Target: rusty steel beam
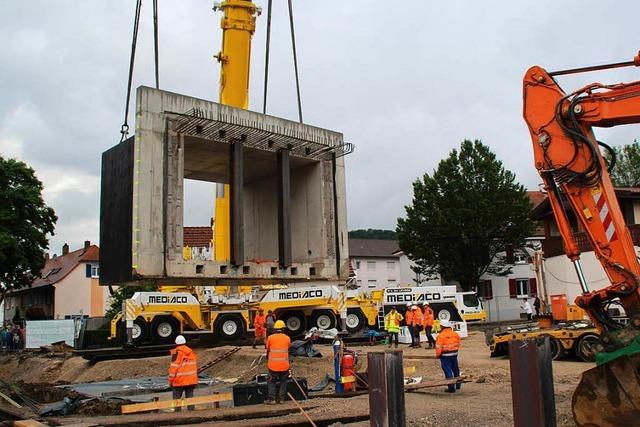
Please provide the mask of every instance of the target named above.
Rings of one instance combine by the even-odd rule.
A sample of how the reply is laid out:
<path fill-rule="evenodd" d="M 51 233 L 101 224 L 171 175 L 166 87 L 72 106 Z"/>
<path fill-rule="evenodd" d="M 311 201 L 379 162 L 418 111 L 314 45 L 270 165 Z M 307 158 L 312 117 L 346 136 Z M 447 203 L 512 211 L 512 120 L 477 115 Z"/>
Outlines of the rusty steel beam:
<path fill-rule="evenodd" d="M 406 427 L 406 418 L 404 392 L 403 355 L 402 351 L 394 351 L 392 352 L 368 352 L 368 371 L 369 391 L 370 425 L 374 427 Z"/>
<path fill-rule="evenodd" d="M 509 346 L 514 425 L 518 427 L 556 427 L 555 402 L 550 346 L 548 337 L 539 337 L 535 339 L 510 341 Z"/>

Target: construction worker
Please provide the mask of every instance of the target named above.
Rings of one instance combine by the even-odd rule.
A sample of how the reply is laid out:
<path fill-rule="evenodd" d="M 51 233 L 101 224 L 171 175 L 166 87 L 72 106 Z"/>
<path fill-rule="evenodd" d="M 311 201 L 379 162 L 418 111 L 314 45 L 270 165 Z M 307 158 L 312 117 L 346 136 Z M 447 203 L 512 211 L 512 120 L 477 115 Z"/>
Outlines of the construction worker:
<path fill-rule="evenodd" d="M 290 375 L 289 354 L 289 350 L 291 343 L 290 337 L 284 333 L 285 323 L 281 320 L 277 320 L 274 324 L 274 333 L 267 338 L 266 346 L 267 352 L 267 365 L 269 373 L 268 378 L 268 395 L 265 404 L 269 404 L 284 403 L 287 391 L 287 381 Z"/>
<path fill-rule="evenodd" d="M 434 312 L 430 307 L 429 303 L 425 303 L 424 307 L 423 320 L 423 324 L 429 348 L 434 348 L 436 343 L 432 335 L 432 330 L 434 322 Z"/>
<path fill-rule="evenodd" d="M 407 308 L 405 312 L 405 323 L 408 329 L 410 337 L 411 337 L 411 347 L 415 347 L 415 340 L 412 323 L 412 314 L 413 316 L 412 307 L 412 303 L 407 303 Z"/>
<path fill-rule="evenodd" d="M 264 314 L 264 310 L 260 308 L 257 314 L 254 319 L 253 326 L 255 331 L 254 334 L 253 348 L 255 349 L 258 342 L 264 343 L 266 336 L 266 318 Z"/>
<path fill-rule="evenodd" d="M 436 357 L 440 359 L 442 369 L 447 379 L 457 377 L 460 375 L 458 360 L 458 352 L 460 348 L 460 336 L 452 329 L 449 321 L 441 320 L 440 323 L 441 330 L 436 339 Z M 460 389 L 461 383 L 447 385 L 446 393 L 454 393 L 456 389 Z"/>
<path fill-rule="evenodd" d="M 272 310 L 268 310 L 268 312 L 266 318 L 266 326 L 267 336 L 271 335 L 273 332 L 274 325 L 276 321 L 276 319 L 275 315 Z"/>
<path fill-rule="evenodd" d="M 420 339 L 420 332 L 422 331 L 423 323 L 423 314 L 421 309 L 419 309 L 417 305 L 413 305 L 411 311 L 411 322 L 414 339 L 414 347 L 421 348 Z"/>
<path fill-rule="evenodd" d="M 395 348 L 399 347 L 398 346 L 398 336 L 400 329 L 400 324 L 403 320 L 403 316 L 393 307 L 390 312 L 385 316 L 384 321 L 384 325 L 385 329 L 388 333 L 389 337 L 389 347 L 390 349 L 395 338 Z"/>
<path fill-rule="evenodd" d="M 196 356 L 193 350 L 186 345 L 186 338 L 182 335 L 178 335 L 175 340 L 176 347 L 170 353 L 172 358 L 169 370 L 169 384 L 172 388 L 173 392 L 173 399 L 180 399 L 184 393 L 186 398 L 192 398 L 195 387 L 198 383 L 197 360 Z M 176 413 L 181 411 L 181 407 L 175 407 Z M 190 411 L 194 409 L 194 405 L 189 405 L 188 408 Z"/>

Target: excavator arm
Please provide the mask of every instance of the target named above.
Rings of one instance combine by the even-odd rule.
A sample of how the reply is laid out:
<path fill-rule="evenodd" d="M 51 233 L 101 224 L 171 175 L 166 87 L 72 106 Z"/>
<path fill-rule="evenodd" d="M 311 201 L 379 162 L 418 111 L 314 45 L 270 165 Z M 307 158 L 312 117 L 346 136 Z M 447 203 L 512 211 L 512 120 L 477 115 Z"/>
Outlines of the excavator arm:
<path fill-rule="evenodd" d="M 606 312 L 606 306 L 618 297 L 629 318 L 640 312 L 640 268 L 630 233 L 623 218 L 600 147 L 609 148 L 595 139 L 592 128 L 613 126 L 640 122 L 640 82 L 612 85 L 592 84 L 568 94 L 563 91 L 553 77 L 543 69 L 536 66 L 528 70 L 524 79 L 524 117 L 532 137 L 536 167 L 542 177 L 567 254 L 575 266 L 583 293 L 575 302 L 585 309 L 598 329 L 603 332 L 624 328 L 621 324 L 610 319 Z M 612 285 L 600 290 L 590 290 L 579 263 L 580 253 L 569 218 L 568 210 L 574 214 L 581 229 L 586 232 L 595 254 L 603 266 Z"/>
<path fill-rule="evenodd" d="M 593 132 L 593 127 L 608 127 L 640 122 L 640 81 L 610 85 L 594 83 L 567 94 L 559 86 L 553 75 L 624 66 L 640 66 L 640 55 L 628 62 L 553 73 L 535 65 L 526 72 L 523 82 L 523 114 L 532 138 L 535 165 L 543 181 L 563 241 L 566 254 L 575 267 L 582 292 L 575 303 L 584 309 L 600 332 L 598 367 L 585 372 L 573 400 L 574 419 L 578 425 L 624 425 L 625 420 L 640 420 L 640 355 L 632 355 L 640 351 L 640 267 L 632 239 L 616 197 L 609 173 L 601 148 L 611 150 L 607 145 L 597 140 Z M 574 234 L 576 227 L 585 232 L 596 256 L 610 281 L 610 285 L 602 289 L 590 290 L 580 264 L 580 250 Z M 629 318 L 629 324 L 619 323 L 608 315 L 608 306 L 620 302 Z M 572 226 L 571 215 L 576 219 Z"/>

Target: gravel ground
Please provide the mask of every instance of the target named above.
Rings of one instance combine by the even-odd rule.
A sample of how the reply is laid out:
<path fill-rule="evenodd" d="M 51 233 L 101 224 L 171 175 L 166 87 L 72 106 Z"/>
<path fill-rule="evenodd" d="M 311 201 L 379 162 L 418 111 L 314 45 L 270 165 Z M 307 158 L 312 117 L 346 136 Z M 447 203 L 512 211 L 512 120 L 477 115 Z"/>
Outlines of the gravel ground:
<path fill-rule="evenodd" d="M 471 382 L 464 384 L 460 392 L 452 395 L 445 393 L 442 388 L 426 389 L 419 392 L 406 394 L 407 422 L 409 426 L 438 426 L 445 425 L 468 426 L 513 426 L 509 363 L 507 358 L 491 359 L 482 332 L 471 332 L 468 338 L 463 340 L 460 361 L 462 374 L 468 376 Z M 168 356 L 150 358 L 100 362 L 92 364 L 79 357 L 56 358 L 22 355 L 0 355 L 0 379 L 7 382 L 44 383 L 54 384 L 87 382 L 160 375 L 164 375 L 170 362 Z M 593 365 L 570 360 L 553 362 L 558 426 L 574 426 L 571 415 L 571 396 L 579 381 L 581 373 Z M 254 374 L 266 371 L 266 362 L 262 362 L 258 369 L 249 369 L 265 350 L 243 347 L 241 351 L 206 371 L 209 376 L 230 381 L 250 379 Z M 333 373 L 330 345 L 317 345 L 324 357 L 311 359 L 299 358 L 294 360 L 292 367 L 295 376 L 307 378 L 309 385 L 314 385 L 328 373 Z M 410 349 L 401 345 L 404 351 L 405 367 L 415 366 L 415 376 L 422 376 L 424 380 L 441 379 L 443 375 L 436 359 L 411 359 L 411 355 L 432 355 L 434 350 L 420 349 Z M 368 409 L 368 396 L 346 399 L 323 399 L 316 401 L 321 405 L 310 414 L 361 409 Z M 213 349 L 198 349 L 199 364 L 203 364 L 227 351 L 227 346 Z M 349 346 L 361 352 L 360 370 L 366 369 L 366 351 L 385 351 L 384 346 Z M 366 426 L 367 422 L 351 424 Z"/>

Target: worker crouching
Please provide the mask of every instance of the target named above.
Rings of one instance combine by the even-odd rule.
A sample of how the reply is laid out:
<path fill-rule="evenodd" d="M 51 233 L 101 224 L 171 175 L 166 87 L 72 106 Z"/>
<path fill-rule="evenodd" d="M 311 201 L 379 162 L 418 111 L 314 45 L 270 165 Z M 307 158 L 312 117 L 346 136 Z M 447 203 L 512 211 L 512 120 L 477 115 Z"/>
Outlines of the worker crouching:
<path fill-rule="evenodd" d="M 274 325 L 274 333 L 268 336 L 266 344 L 267 356 L 267 365 L 269 373 L 268 378 L 268 395 L 265 404 L 283 403 L 286 399 L 287 385 L 287 381 L 290 375 L 289 352 L 291 341 L 289 337 L 284 333 L 285 325 L 282 320 L 277 320 Z"/>
<path fill-rule="evenodd" d="M 193 350 L 186 345 L 186 340 L 183 335 L 178 335 L 175 340 L 176 347 L 170 353 L 172 358 L 169 370 L 169 384 L 172 388 L 173 394 L 173 399 L 180 399 L 184 393 L 186 398 L 193 397 L 195 387 L 198 383 L 197 360 L 196 356 Z M 187 410 L 193 410 L 195 406 L 189 405 Z M 181 411 L 181 407 L 175 407 L 176 413 Z"/>
<path fill-rule="evenodd" d="M 459 377 L 460 374 L 458 362 L 458 352 L 460 348 L 460 344 L 461 340 L 459 335 L 452 329 L 450 324 L 447 320 L 440 321 L 441 330 L 436 339 L 436 357 L 440 359 L 442 369 L 447 379 L 452 378 Z M 461 383 L 448 385 L 447 392 L 454 393 L 456 389 L 460 389 Z"/>

